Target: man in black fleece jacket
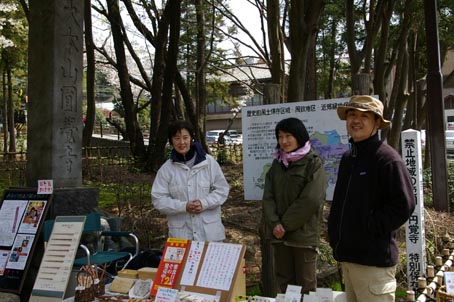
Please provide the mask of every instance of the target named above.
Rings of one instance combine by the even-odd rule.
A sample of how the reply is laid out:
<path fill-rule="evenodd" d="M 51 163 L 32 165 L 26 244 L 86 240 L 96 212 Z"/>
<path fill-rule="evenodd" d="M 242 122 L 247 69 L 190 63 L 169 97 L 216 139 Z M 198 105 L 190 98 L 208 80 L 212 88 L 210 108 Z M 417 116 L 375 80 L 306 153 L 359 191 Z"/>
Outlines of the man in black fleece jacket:
<path fill-rule="evenodd" d="M 373 97 L 363 95 L 352 97 L 347 105 L 338 107 L 337 112 L 340 119 L 345 120 L 348 133 L 350 137 L 351 149 L 344 154 L 341 160 L 328 223 L 328 231 L 330 244 L 333 250 L 334 258 L 341 263 L 348 302 L 394 302 L 396 286 L 395 272 L 398 261 L 398 249 L 396 239 L 396 232 L 410 217 L 415 207 L 415 200 L 410 175 L 401 157 L 396 150 L 379 139 L 377 131 L 389 126 L 390 122 L 383 118 L 383 104 Z"/>

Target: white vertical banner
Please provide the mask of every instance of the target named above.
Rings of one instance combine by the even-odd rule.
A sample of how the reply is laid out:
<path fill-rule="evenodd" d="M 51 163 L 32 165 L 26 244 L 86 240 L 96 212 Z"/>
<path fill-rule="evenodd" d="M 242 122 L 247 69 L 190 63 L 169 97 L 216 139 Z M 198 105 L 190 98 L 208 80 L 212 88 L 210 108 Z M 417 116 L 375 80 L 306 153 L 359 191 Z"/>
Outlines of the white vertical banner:
<path fill-rule="evenodd" d="M 402 146 L 402 157 L 410 174 L 412 182 L 414 195 L 416 200 L 416 208 L 405 225 L 406 233 L 407 278 L 409 290 L 416 290 L 418 287 L 418 277 L 425 277 L 426 264 L 425 241 L 424 214 L 423 183 L 422 160 L 421 135 L 419 131 L 410 129 L 402 132 L 401 136 Z"/>

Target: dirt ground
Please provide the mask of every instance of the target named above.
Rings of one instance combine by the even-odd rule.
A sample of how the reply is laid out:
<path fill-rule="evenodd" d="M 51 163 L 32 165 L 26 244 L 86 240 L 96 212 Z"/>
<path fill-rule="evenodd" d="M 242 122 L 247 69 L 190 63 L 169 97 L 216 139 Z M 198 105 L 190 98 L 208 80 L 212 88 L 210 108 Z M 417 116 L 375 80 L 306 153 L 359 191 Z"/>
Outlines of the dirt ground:
<path fill-rule="evenodd" d="M 246 264 L 247 286 L 249 293 L 260 287 L 261 261 L 259 228 L 261 216 L 261 206 L 259 201 L 244 201 L 243 186 L 243 172 L 241 164 L 227 163 L 222 166 L 225 176 L 231 187 L 229 198 L 222 208 L 224 225 L 226 226 L 227 238 L 226 242 L 241 243 L 246 246 Z M 147 205 L 142 205 L 138 207 L 130 207 L 124 213 L 126 224 L 141 236 L 142 240 L 148 246 L 162 248 L 166 239 L 167 229 L 165 217 Z M 436 256 L 440 255 L 444 240 L 454 239 L 454 231 L 453 214 L 444 212 L 437 212 L 430 208 L 425 208 L 425 224 L 428 264 L 433 264 Z M 337 270 L 329 248 L 324 237 L 321 241 L 325 243 L 321 248 L 320 265 L 320 280 L 326 287 L 338 277 Z M 401 257 L 404 261 L 398 268 L 398 280 L 401 288 L 406 289 L 405 257 Z M 399 236 L 399 242 L 402 247 L 401 256 L 405 256 L 405 231 L 402 227 Z M 329 212 L 329 203 L 327 203 L 325 211 L 325 219 Z"/>

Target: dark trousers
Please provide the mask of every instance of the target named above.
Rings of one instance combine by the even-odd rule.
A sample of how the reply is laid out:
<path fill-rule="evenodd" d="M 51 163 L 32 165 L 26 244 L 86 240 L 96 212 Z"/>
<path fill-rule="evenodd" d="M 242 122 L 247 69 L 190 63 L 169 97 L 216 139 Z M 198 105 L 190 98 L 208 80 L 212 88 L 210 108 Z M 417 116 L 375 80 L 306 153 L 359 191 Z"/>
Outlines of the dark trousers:
<path fill-rule="evenodd" d="M 288 246 L 282 243 L 273 244 L 274 249 L 275 271 L 276 280 L 278 284 L 278 289 L 282 293 L 286 292 L 287 285 L 297 285 L 302 286 L 302 294 L 307 293 L 316 289 L 317 285 L 316 271 L 317 263 L 317 252 L 315 249 L 307 248 L 301 248 Z"/>

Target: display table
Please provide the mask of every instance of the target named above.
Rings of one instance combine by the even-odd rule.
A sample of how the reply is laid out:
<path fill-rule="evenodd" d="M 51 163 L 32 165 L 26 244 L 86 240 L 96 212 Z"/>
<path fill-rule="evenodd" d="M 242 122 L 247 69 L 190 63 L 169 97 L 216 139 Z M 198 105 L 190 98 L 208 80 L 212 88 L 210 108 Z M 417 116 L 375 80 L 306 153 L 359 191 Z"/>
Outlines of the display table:
<path fill-rule="evenodd" d="M 112 293 L 108 291 L 108 285 L 106 290 L 106 295 L 96 298 L 92 301 L 99 302 L 151 302 L 154 300 L 150 299 L 131 298 L 127 295 Z M 240 296 L 236 297 L 238 302 L 248 302 L 252 301 L 257 302 L 275 302 L 276 300 L 275 298 L 256 296 Z M 346 302 L 345 292 L 333 291 L 333 301 L 338 302 Z M 74 302 L 74 297 L 69 297 L 62 301 L 64 302 Z M 314 296 L 317 296 L 314 292 Z M 303 298 L 303 302 L 306 300 Z"/>

